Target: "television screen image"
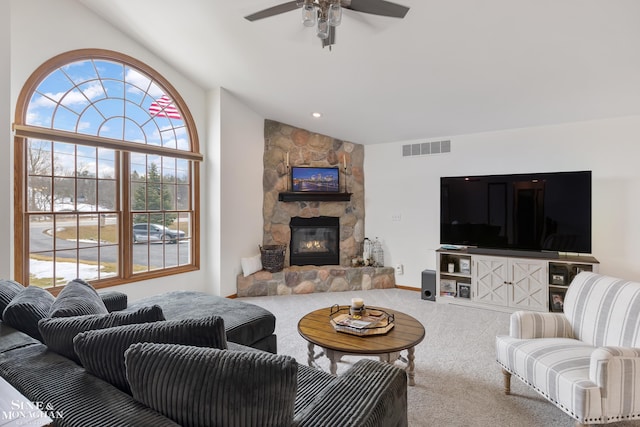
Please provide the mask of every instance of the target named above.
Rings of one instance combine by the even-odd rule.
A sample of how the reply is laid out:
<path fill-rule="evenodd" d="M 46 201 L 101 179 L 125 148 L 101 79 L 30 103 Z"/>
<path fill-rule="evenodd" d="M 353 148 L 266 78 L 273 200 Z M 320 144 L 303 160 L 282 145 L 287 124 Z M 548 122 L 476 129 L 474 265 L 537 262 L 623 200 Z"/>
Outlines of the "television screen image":
<path fill-rule="evenodd" d="M 592 225 L 592 192 L 591 171 L 453 177 L 441 177 L 441 226 L 440 243 L 488 249 L 587 253 L 591 253 Z"/>
<path fill-rule="evenodd" d="M 297 192 L 339 192 L 339 168 L 309 167 L 292 167 L 291 173 L 292 187 L 292 191 Z"/>

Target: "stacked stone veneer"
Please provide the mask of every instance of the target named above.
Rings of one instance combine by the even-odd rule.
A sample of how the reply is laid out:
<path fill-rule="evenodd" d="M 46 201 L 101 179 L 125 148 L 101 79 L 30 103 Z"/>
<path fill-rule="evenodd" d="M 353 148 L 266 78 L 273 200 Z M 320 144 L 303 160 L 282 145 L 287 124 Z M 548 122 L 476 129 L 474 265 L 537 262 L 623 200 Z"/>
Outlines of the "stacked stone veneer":
<path fill-rule="evenodd" d="M 265 133 L 263 185 L 264 190 L 263 213 L 264 226 L 263 233 L 263 244 L 290 244 L 290 219 L 295 216 L 306 218 L 322 216 L 338 217 L 340 221 L 340 266 L 350 266 L 353 258 L 361 254 L 364 237 L 364 221 L 365 217 L 364 198 L 364 149 L 362 145 L 343 141 L 269 120 L 265 120 Z M 352 193 L 350 201 L 346 202 L 307 201 L 293 202 L 282 202 L 278 200 L 279 193 L 288 191 L 290 187 L 290 179 L 286 165 L 287 152 L 290 166 L 327 167 L 339 167 L 340 173 L 341 191 L 344 191 L 346 182 L 346 192 Z M 289 250 L 287 249 L 284 266 L 289 266 Z M 343 166 L 346 159 L 346 175 Z"/>
<path fill-rule="evenodd" d="M 266 119 L 265 131 L 263 187 L 264 191 L 263 214 L 263 245 L 282 244 L 287 245 L 284 271 L 272 273 L 263 270 L 244 278 L 241 273 L 237 278 L 237 293 L 238 297 L 251 296 L 283 295 L 319 292 L 380 289 L 395 287 L 394 268 L 351 267 L 351 259 L 362 255 L 365 213 L 364 204 L 364 149 L 362 145 L 343 141 Z M 321 216 L 338 217 L 340 225 L 340 266 L 289 266 L 290 253 L 288 246 L 291 238 L 289 224 L 292 217 L 311 218 Z M 341 191 L 351 193 L 350 200 L 341 202 L 315 201 L 279 202 L 279 193 L 290 191 L 290 178 L 286 163 L 288 152 L 289 166 L 328 167 L 339 167 Z"/>
<path fill-rule="evenodd" d="M 318 292 L 330 292 L 394 288 L 395 284 L 394 269 L 390 267 L 375 268 L 371 267 L 313 266 L 293 266 L 276 273 L 271 273 L 264 270 L 245 277 L 241 273 L 237 280 L 237 297 L 286 295 L 295 294 L 304 294 Z"/>

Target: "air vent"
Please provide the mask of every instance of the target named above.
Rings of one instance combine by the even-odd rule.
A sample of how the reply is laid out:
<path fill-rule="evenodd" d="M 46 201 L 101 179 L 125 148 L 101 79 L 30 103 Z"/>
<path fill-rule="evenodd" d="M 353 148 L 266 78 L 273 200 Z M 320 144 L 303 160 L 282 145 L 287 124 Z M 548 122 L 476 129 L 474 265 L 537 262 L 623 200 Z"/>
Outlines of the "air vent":
<path fill-rule="evenodd" d="M 403 145 L 402 148 L 402 157 L 417 156 L 421 156 L 433 154 L 438 154 L 447 153 L 451 152 L 451 140 L 445 140 L 443 141 L 437 141 L 420 143 Z"/>

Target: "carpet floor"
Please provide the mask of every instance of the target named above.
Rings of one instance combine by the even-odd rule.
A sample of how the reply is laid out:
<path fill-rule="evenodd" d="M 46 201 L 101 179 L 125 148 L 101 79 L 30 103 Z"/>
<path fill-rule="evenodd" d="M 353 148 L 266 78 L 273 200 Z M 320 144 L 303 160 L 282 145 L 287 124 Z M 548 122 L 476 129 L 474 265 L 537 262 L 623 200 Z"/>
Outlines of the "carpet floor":
<path fill-rule="evenodd" d="M 278 353 L 293 356 L 299 363 L 307 364 L 307 342 L 297 333 L 297 322 L 308 312 L 335 304 L 348 305 L 353 297 L 362 297 L 366 305 L 391 308 L 411 315 L 424 325 L 426 332 L 425 340 L 416 347 L 415 370 L 416 385 L 408 388 L 408 414 L 410 426 L 548 426 L 569 427 L 574 425 L 574 420 L 516 378 L 512 379 L 512 395 L 506 396 L 503 392 L 503 377 L 499 366 L 495 360 L 495 335 L 508 334 L 509 314 L 496 311 L 436 303 L 420 299 L 420 292 L 397 289 L 352 292 L 318 293 L 299 295 L 241 298 L 241 300 L 266 308 L 276 315 L 276 333 L 278 337 Z M 338 375 L 348 369 L 359 357 L 347 355 L 338 365 Z M 618 427 L 640 426 L 640 420 L 607 424 Z M 328 372 L 329 360 L 324 357 L 317 360 L 321 367 Z"/>

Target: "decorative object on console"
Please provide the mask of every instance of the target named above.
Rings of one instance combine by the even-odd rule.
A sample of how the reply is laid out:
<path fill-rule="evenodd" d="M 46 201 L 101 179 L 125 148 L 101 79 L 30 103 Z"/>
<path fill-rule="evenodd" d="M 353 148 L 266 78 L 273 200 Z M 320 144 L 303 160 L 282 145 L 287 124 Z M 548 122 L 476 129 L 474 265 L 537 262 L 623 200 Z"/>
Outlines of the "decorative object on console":
<path fill-rule="evenodd" d="M 566 280 L 566 275 L 561 273 L 553 273 L 555 274 L 551 274 L 551 284 L 556 285 L 567 285 Z"/>
<path fill-rule="evenodd" d="M 458 282 L 457 285 L 457 296 L 460 298 L 465 298 L 470 299 L 471 297 L 471 286 L 470 284 Z"/>
<path fill-rule="evenodd" d="M 553 285 L 568 286 L 569 282 L 568 281 L 568 266 L 565 264 L 554 263 L 549 266 L 549 283 Z"/>
<path fill-rule="evenodd" d="M 471 272 L 470 259 L 464 258 L 460 258 L 459 263 L 459 269 L 460 273 L 465 274 L 470 274 Z"/>
<path fill-rule="evenodd" d="M 455 280 L 451 279 L 441 279 L 440 282 L 440 295 L 443 296 L 456 296 L 457 289 L 457 284 Z"/>
<path fill-rule="evenodd" d="M 560 288 L 554 288 L 549 290 L 549 311 L 554 312 L 564 312 L 564 303 L 565 295 L 567 290 Z"/>

